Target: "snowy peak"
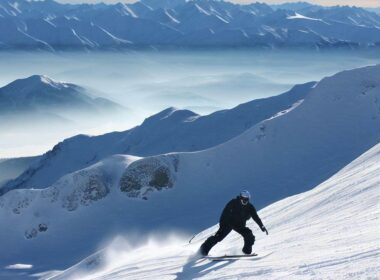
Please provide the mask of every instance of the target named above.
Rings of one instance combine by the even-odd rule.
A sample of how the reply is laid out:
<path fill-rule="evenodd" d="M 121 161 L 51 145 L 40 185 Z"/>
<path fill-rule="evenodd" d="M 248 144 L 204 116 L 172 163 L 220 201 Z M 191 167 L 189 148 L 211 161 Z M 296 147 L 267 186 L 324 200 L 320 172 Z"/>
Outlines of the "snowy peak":
<path fill-rule="evenodd" d="M 186 110 L 178 109 L 174 107 L 170 107 L 144 120 L 143 124 L 141 125 L 154 125 L 164 120 L 168 122 L 176 123 L 183 122 L 189 119 L 193 119 L 194 117 L 198 117 L 199 115 L 189 110 Z"/>
<path fill-rule="evenodd" d="M 103 114 L 112 110 L 120 113 L 123 109 L 123 107 L 109 100 L 91 95 L 88 90 L 77 85 L 63 82 L 57 82 L 46 76 L 42 75 L 35 75 L 22 79 L 16 80 L 5 86 L 0 89 L 0 115 L 7 116 L 10 120 L 14 121 L 23 116 L 29 116 L 30 120 L 34 120 L 37 124 L 39 119 L 44 118 L 52 119 L 52 121 L 63 121 L 68 120 L 82 116 L 95 113 Z"/>
<path fill-rule="evenodd" d="M 22 79 L 18 79 L 12 82 L 6 86 L 2 89 L 2 92 L 5 92 L 7 90 L 13 90 L 21 92 L 28 90 L 36 89 L 49 88 L 61 89 L 65 88 L 74 87 L 80 88 L 79 87 L 72 84 L 68 84 L 63 82 L 59 82 L 55 81 L 44 75 L 32 75 L 32 76 Z"/>
<path fill-rule="evenodd" d="M 76 85 L 55 81 L 44 75 L 34 75 L 23 79 L 19 79 L 12 82 L 0 89 L 0 98 L 3 102 L 3 109 L 5 109 L 11 99 L 17 107 L 17 104 L 24 105 L 25 110 L 26 109 L 34 104 L 35 98 L 40 99 L 40 102 L 52 100 L 53 101 L 60 96 L 67 99 L 74 98 L 85 98 L 84 89 Z M 57 99 L 55 105 L 59 105 L 58 101 Z M 38 99 L 36 105 L 38 105 Z"/>
<path fill-rule="evenodd" d="M 321 9 L 324 6 L 314 5 L 307 2 L 291 2 L 287 3 L 279 4 L 270 6 L 274 9 L 281 9 L 295 11 L 302 11 L 309 10 L 313 8 Z"/>

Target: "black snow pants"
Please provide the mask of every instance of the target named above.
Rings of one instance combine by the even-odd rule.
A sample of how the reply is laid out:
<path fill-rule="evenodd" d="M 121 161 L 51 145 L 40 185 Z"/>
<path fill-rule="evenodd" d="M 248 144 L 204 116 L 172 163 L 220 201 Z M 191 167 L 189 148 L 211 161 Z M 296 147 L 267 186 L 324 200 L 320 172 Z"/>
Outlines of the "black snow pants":
<path fill-rule="evenodd" d="M 204 255 L 208 255 L 208 254 L 212 247 L 216 245 L 217 243 L 221 241 L 233 230 L 240 234 L 244 239 L 244 246 L 242 250 L 244 254 L 251 254 L 252 250 L 252 247 L 255 241 L 255 237 L 252 232 L 248 227 L 244 227 L 234 228 L 227 225 L 220 225 L 219 230 L 212 236 L 207 239 L 201 246 L 200 250 L 203 256 Z"/>

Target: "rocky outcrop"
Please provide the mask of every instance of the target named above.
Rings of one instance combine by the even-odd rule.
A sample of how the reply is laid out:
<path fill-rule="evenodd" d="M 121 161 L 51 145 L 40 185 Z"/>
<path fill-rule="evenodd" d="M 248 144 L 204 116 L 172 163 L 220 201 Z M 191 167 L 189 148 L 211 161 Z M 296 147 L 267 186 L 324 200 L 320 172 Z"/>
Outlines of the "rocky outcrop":
<path fill-rule="evenodd" d="M 64 195 L 62 199 L 63 207 L 70 211 L 73 211 L 77 209 L 79 205 L 87 206 L 94 202 L 103 198 L 110 192 L 109 187 L 101 174 L 91 174 L 88 170 L 83 170 L 76 173 L 70 178 L 73 182 L 70 183 L 76 187 L 70 192 Z"/>
<path fill-rule="evenodd" d="M 120 180 L 120 190 L 125 193 L 130 197 L 139 197 L 147 200 L 147 195 L 151 192 L 172 188 L 175 180 L 175 175 L 178 171 L 179 160 L 177 155 L 165 155 L 167 156 L 151 157 L 145 158 L 132 163 L 132 164 L 127 167 Z"/>

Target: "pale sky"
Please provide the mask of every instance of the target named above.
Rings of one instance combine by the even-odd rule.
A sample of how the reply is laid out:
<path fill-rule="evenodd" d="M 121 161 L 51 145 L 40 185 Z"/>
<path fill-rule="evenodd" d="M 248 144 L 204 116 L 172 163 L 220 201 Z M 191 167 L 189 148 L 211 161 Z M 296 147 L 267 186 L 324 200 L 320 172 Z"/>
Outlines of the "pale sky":
<path fill-rule="evenodd" d="M 380 7 L 380 0 L 311 0 L 307 1 L 307 2 L 312 3 L 328 6 L 335 5 L 353 5 L 363 7 Z M 113 3 L 120 2 L 129 3 L 136 2 L 136 0 L 57 0 L 58 2 L 67 3 L 98 3 L 96 2 Z M 263 2 L 269 4 L 275 4 L 289 2 L 298 2 L 302 0 L 294 0 L 296 1 L 288 0 L 258 0 L 258 2 Z M 231 2 L 240 3 L 249 3 L 256 2 L 256 0 L 230 0 Z"/>

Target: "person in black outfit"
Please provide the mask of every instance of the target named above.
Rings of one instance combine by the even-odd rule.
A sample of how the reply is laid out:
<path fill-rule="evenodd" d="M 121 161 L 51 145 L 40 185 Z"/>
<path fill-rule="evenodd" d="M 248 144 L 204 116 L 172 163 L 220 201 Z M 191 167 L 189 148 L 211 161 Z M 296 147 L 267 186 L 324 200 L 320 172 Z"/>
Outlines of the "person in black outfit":
<path fill-rule="evenodd" d="M 221 241 L 233 230 L 239 233 L 244 239 L 244 246 L 242 250 L 244 254 L 252 254 L 252 247 L 255 241 L 255 237 L 250 229 L 246 225 L 246 221 L 252 218 L 259 225 L 260 229 L 268 235 L 268 232 L 258 215 L 254 206 L 249 202 L 250 198 L 250 193 L 247 191 L 242 191 L 240 195 L 230 201 L 225 207 L 220 218 L 219 225 L 219 229 L 214 235 L 210 237 L 201 245 L 200 250 L 200 254 L 204 256 L 208 255 L 211 248 Z"/>

